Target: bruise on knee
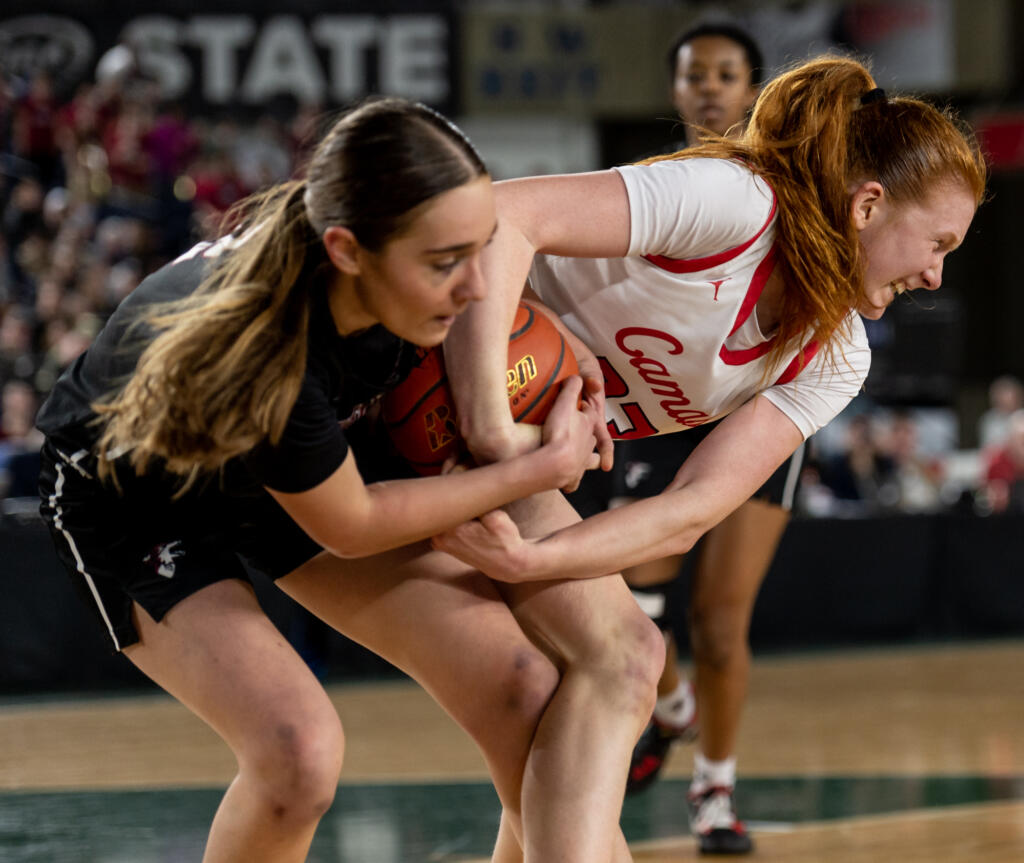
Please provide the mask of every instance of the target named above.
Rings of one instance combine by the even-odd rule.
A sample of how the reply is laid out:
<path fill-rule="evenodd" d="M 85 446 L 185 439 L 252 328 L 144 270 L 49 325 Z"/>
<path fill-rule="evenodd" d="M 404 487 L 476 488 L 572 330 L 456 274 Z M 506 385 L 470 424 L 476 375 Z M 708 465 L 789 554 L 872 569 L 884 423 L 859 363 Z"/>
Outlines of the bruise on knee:
<path fill-rule="evenodd" d="M 560 680 L 560 673 L 538 652 L 527 649 L 520 649 L 515 652 L 512 662 L 512 672 L 505 684 L 503 694 L 503 706 L 509 713 L 529 716 L 535 714 L 538 718 L 552 698 Z"/>

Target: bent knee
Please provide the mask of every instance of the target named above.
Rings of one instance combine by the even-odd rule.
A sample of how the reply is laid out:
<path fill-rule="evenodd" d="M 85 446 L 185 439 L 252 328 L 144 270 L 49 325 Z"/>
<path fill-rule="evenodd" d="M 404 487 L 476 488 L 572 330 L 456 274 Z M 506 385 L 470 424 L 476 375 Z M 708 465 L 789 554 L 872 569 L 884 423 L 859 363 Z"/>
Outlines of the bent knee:
<path fill-rule="evenodd" d="M 745 614 L 730 613 L 729 609 L 717 609 L 709 611 L 693 609 L 690 615 L 690 633 L 691 647 L 695 661 L 717 668 L 725 668 L 738 659 L 744 659 L 749 653 L 748 639 L 749 619 Z"/>
<path fill-rule="evenodd" d="M 666 653 L 665 636 L 655 623 L 641 612 L 629 624 L 629 630 L 624 645 L 627 662 L 626 674 L 633 683 L 642 712 L 646 715 L 653 707 L 657 684 L 664 668 Z"/>
<path fill-rule="evenodd" d="M 590 674 L 599 680 L 600 691 L 608 694 L 608 706 L 618 705 L 619 709 L 647 718 L 654 706 L 657 684 L 664 667 L 666 647 L 663 635 L 658 628 L 637 606 L 618 620 L 614 629 L 608 636 L 593 643 L 588 654 L 575 663 L 575 672 Z"/>
<path fill-rule="evenodd" d="M 553 664 L 539 651 L 532 647 L 516 649 L 481 688 L 476 689 L 476 693 L 485 697 L 471 700 L 463 705 L 467 711 L 462 723 L 478 741 L 482 736 L 496 734 L 501 737 L 524 734 L 531 736 L 559 684 L 560 674 Z"/>
<path fill-rule="evenodd" d="M 266 800 L 272 816 L 282 820 L 306 821 L 319 818 L 330 808 L 335 796 L 344 754 L 344 736 L 340 721 L 336 715 L 305 723 L 300 719 L 282 719 L 272 724 L 258 745 L 239 760 L 243 774 L 253 776 Z"/>
<path fill-rule="evenodd" d="M 539 651 L 524 651 L 515 658 L 512 671 L 505 680 L 504 700 L 506 711 L 515 716 L 520 717 L 534 725 L 549 703 L 559 684 L 560 676 L 558 669 Z"/>

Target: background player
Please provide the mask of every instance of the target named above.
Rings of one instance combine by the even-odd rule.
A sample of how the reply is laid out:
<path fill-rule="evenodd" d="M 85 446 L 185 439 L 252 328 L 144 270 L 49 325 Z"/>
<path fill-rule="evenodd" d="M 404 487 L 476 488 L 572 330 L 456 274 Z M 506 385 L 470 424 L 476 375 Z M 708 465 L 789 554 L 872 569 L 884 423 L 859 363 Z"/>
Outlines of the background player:
<path fill-rule="evenodd" d="M 667 653 L 653 718 L 634 750 L 627 791 L 641 791 L 658 777 L 673 742 L 700 734 L 690 794 L 699 801 L 710 787 L 733 789 L 735 782 L 735 744 L 750 671 L 749 626 L 754 602 L 789 518 L 804 449 L 803 442 L 756 494 L 703 536 L 693 571 L 688 619 L 695 675 L 693 688 L 680 672 L 667 591 L 683 565 L 682 556 L 672 556 L 626 569 L 622 573 L 641 606 L 665 634 Z M 730 23 L 707 23 L 680 34 L 668 53 L 673 103 L 685 125 L 686 146 L 696 146 L 704 135 L 739 137 L 762 84 L 763 60 L 757 44 L 745 31 Z M 682 434 L 623 441 L 616 449 L 612 506 L 660 493 L 693 450 L 715 427 L 712 422 Z M 732 796 L 728 806 L 708 797 L 692 819 L 691 828 L 705 853 L 745 853 L 753 849 L 751 839 L 731 808 Z"/>

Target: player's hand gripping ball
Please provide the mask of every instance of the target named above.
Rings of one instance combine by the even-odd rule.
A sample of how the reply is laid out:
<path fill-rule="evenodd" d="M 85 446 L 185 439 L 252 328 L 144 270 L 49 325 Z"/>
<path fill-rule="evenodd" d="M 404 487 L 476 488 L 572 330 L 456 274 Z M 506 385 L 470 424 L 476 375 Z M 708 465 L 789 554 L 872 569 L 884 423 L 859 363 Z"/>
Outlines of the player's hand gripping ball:
<path fill-rule="evenodd" d="M 382 404 L 382 419 L 395 448 L 417 473 L 424 475 L 438 474 L 448 457 L 462 452 L 463 443 L 458 434 L 453 397 L 448 385 L 441 347 L 419 350 L 419 361 L 405 380 L 385 395 Z M 543 423 L 556 398 L 563 380 L 578 373 L 576 359 L 559 330 L 548 317 L 524 301 L 518 307 L 509 341 L 507 388 L 510 408 L 515 421 L 537 424 Z"/>

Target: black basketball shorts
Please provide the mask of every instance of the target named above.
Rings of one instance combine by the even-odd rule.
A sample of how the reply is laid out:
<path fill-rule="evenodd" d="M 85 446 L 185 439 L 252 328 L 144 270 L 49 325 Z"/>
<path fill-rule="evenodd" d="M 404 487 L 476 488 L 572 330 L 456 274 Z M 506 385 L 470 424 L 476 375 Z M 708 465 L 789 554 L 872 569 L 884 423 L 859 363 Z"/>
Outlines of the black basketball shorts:
<path fill-rule="evenodd" d="M 615 446 L 615 461 L 610 482 L 610 499 L 645 498 L 657 495 L 670 483 L 686 459 L 716 426 L 717 422 L 680 432 L 617 442 Z M 803 443 L 796 450 L 751 497 L 782 507 L 788 511 L 792 509 L 803 461 L 805 447 Z"/>
<path fill-rule="evenodd" d="M 142 477 L 123 486 L 124 494 L 96 478 L 96 459 L 86 451 L 44 442 L 40 483 L 41 511 L 51 530 L 58 556 L 69 573 L 76 589 L 96 616 L 115 652 L 139 641 L 130 611 L 134 600 L 158 622 L 175 604 L 213 582 L 233 578 L 250 580 L 245 563 L 275 579 L 287 574 L 322 550 L 267 493 L 244 497 L 225 494 L 215 482 L 172 501 L 173 488 L 165 481 Z"/>

